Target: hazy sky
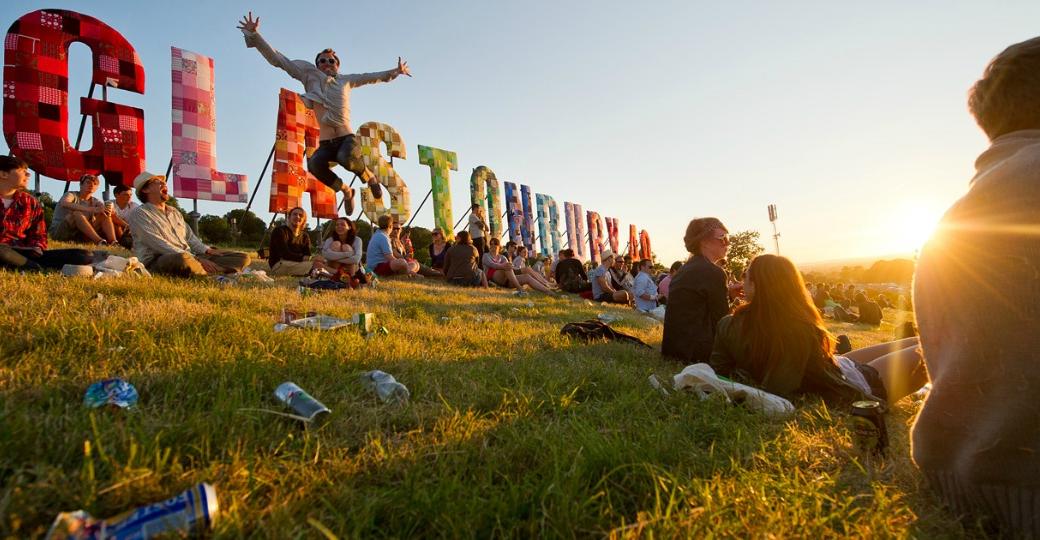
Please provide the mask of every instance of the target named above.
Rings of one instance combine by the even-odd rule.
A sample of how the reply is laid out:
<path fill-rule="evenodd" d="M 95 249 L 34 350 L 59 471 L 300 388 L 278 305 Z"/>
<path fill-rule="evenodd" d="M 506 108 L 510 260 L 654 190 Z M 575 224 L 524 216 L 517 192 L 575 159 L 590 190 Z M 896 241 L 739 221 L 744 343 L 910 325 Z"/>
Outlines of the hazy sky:
<path fill-rule="evenodd" d="M 94 15 L 122 33 L 136 48 L 147 70 L 144 96 L 111 89 L 109 99 L 145 109 L 148 169 L 162 174 L 170 157 L 170 45 L 215 57 L 219 170 L 249 174 L 251 185 L 262 183 L 254 208 L 265 219 L 270 174 L 257 178 L 274 138 L 278 89 L 302 87 L 245 46 L 235 22 L 249 9 L 260 16 L 263 36 L 290 58 L 312 59 L 325 46 L 338 50 L 344 73 L 392 69 L 399 54 L 409 62 L 415 76 L 353 91 L 352 125 L 376 120 L 396 127 L 407 145 L 408 159 L 394 161 L 417 206 L 429 187 L 429 170 L 418 163 L 418 143 L 457 152 L 460 169 L 451 176 L 456 220 L 468 202 L 468 178 L 473 167 L 489 165 L 499 177 L 598 212 L 647 229 L 663 264 L 684 256 L 682 237 L 686 223 L 694 216 L 717 215 L 734 231 L 756 229 L 772 250 L 767 204 L 778 205 L 781 252 L 801 262 L 912 251 L 926 229 L 967 187 L 975 158 L 988 143 L 966 110 L 966 93 L 989 59 L 1010 44 L 1036 35 L 1040 2 L 882 2 L 476 2 L 153 2 L 52 0 L 45 5 Z M 88 90 L 89 57 L 84 45 L 74 45 L 70 70 L 71 132 L 74 141 L 79 98 Z M 5 0 L 0 7 L 0 18 L 8 24 L 41 4 L 22 0 Z M 234 206 L 200 201 L 200 212 L 222 214 Z M 416 224 L 432 227 L 430 203 L 419 212 Z M 44 178 L 43 189 L 60 194 L 63 183 Z"/>

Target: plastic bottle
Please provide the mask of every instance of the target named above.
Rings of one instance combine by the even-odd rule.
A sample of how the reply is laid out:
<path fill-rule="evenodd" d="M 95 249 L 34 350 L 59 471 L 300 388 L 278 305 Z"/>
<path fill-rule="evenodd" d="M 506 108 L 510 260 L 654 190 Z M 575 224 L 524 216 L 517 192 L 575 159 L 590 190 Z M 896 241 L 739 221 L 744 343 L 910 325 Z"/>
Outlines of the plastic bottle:
<path fill-rule="evenodd" d="M 410 397 L 410 392 L 404 385 L 399 382 L 390 374 L 377 370 L 362 373 L 361 379 L 366 388 L 374 390 L 383 402 L 394 402 L 403 403 L 408 401 Z"/>

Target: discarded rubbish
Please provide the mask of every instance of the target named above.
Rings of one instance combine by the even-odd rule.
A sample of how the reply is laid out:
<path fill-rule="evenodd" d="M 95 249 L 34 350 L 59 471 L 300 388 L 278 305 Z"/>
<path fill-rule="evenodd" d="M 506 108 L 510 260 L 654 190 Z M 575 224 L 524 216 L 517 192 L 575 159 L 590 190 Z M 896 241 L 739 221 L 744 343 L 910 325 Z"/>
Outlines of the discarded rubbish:
<path fill-rule="evenodd" d="M 742 403 L 751 408 L 771 416 L 785 416 L 794 412 L 794 407 L 791 402 L 779 396 L 742 384 L 720 378 L 707 363 L 699 363 L 687 366 L 679 373 L 674 376 L 674 389 L 679 390 L 687 389 L 694 392 L 703 400 L 717 396 L 728 402 Z"/>
<path fill-rule="evenodd" d="M 601 313 L 597 315 L 598 319 L 603 322 L 608 324 L 622 320 L 623 320 L 623 317 L 616 315 L 608 313 Z"/>
<path fill-rule="evenodd" d="M 231 275 L 218 275 L 213 278 L 218 284 L 229 286 L 237 285 L 238 280 L 235 276 Z"/>
<path fill-rule="evenodd" d="M 88 265 L 79 265 L 65 264 L 61 269 L 62 275 L 66 277 L 92 277 L 94 273 L 93 267 Z"/>
<path fill-rule="evenodd" d="M 389 334 L 389 332 L 385 326 L 381 326 L 378 331 L 378 333 L 384 335 L 384 336 L 388 336 Z"/>
<path fill-rule="evenodd" d="M 914 401 L 923 401 L 927 397 L 930 392 L 932 388 L 932 384 L 933 383 L 929 382 L 913 393 L 912 397 Z"/>
<path fill-rule="evenodd" d="M 210 483 L 201 483 L 170 499 L 136 509 L 108 519 L 96 519 L 84 511 L 63 512 L 58 515 L 47 534 L 47 540 L 103 540 L 147 539 L 162 536 L 180 537 L 202 532 L 210 528 L 219 515 L 219 506 L 215 488 Z"/>
<path fill-rule="evenodd" d="M 338 318 L 326 315 L 314 315 L 307 317 L 293 320 L 286 324 L 291 327 L 323 330 L 332 330 L 352 325 L 352 321 Z"/>
<path fill-rule="evenodd" d="M 664 387 L 655 374 L 651 374 L 648 378 L 650 385 L 657 390 L 664 396 L 668 396 L 671 394 Z"/>
<path fill-rule="evenodd" d="M 525 307 L 532 308 L 534 307 L 534 303 L 532 302 L 527 302 Z"/>
<path fill-rule="evenodd" d="M 267 275 L 266 271 L 262 270 L 255 270 L 251 268 L 246 268 L 242 271 L 241 276 L 255 279 L 261 282 L 274 282 L 274 279 Z"/>
<path fill-rule="evenodd" d="M 368 334 L 372 332 L 372 328 L 375 322 L 375 313 L 359 313 L 354 315 L 353 316 L 351 322 L 357 326 L 359 331 L 363 334 Z"/>
<path fill-rule="evenodd" d="M 319 315 L 314 311 L 310 311 L 304 312 L 294 307 L 284 306 L 278 319 L 280 323 L 288 324 L 295 320 L 307 317 L 313 317 Z"/>
<path fill-rule="evenodd" d="M 408 389 L 391 375 L 387 373 L 377 370 L 362 373 L 361 379 L 363 384 L 370 390 L 374 390 L 383 402 L 393 401 L 399 403 L 404 403 L 408 401 L 410 397 L 410 393 Z"/>
<path fill-rule="evenodd" d="M 139 399 L 138 393 L 134 386 L 122 379 L 114 378 L 97 382 L 89 386 L 85 393 L 83 401 L 84 405 L 91 408 L 98 408 L 107 405 L 112 405 L 124 408 L 135 406 Z"/>
<path fill-rule="evenodd" d="M 305 422 L 322 423 L 327 420 L 331 412 L 328 408 L 307 393 L 294 383 L 290 382 L 284 382 L 275 389 L 274 394 L 278 400 L 289 406 L 297 415 L 288 415 L 291 417 Z"/>

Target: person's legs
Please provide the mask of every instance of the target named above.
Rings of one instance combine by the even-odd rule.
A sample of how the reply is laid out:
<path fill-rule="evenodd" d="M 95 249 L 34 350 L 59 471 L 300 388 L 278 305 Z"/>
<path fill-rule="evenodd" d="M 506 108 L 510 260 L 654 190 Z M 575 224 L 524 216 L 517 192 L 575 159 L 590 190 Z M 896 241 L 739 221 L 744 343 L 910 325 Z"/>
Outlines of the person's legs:
<path fill-rule="evenodd" d="M 472 240 L 473 246 L 477 249 L 478 253 L 477 262 L 478 268 L 483 268 L 482 260 L 483 256 L 487 249 L 485 241 L 485 237 L 481 237 L 473 238 Z"/>
<path fill-rule="evenodd" d="M 613 293 L 613 302 L 621 304 L 630 304 L 630 297 L 628 292 L 623 290 L 618 290 Z"/>
<path fill-rule="evenodd" d="M 83 213 L 73 211 L 67 215 L 66 220 L 88 240 L 94 243 L 98 243 L 103 239 L 96 231 L 91 220 Z"/>
<path fill-rule="evenodd" d="M 919 346 L 919 340 L 916 336 L 908 338 L 854 350 L 843 355 L 857 363 L 863 364 L 867 364 L 883 356 L 906 348 Z"/>
<path fill-rule="evenodd" d="M 0 268 L 5 268 L 26 271 L 42 271 L 43 268 L 35 262 L 31 260 L 15 249 L 9 246 L 0 244 Z"/>
<path fill-rule="evenodd" d="M 305 276 L 309 274 L 313 268 L 313 263 L 310 261 L 293 261 L 281 260 L 271 267 L 271 275 L 276 276 Z"/>
<path fill-rule="evenodd" d="M 115 229 L 114 223 L 110 216 L 108 216 L 103 213 L 95 214 L 92 224 L 97 232 L 110 244 L 115 244 L 118 238 Z"/>
<path fill-rule="evenodd" d="M 342 191 L 343 181 L 336 174 L 332 172 L 329 166 L 330 162 L 336 161 L 336 157 L 339 145 L 342 141 L 342 138 L 329 139 L 331 140 L 320 141 L 318 149 L 307 159 L 308 171 L 315 176 L 318 180 L 335 191 Z"/>
<path fill-rule="evenodd" d="M 392 271 L 396 274 L 413 274 L 414 272 L 411 268 L 411 266 L 407 260 L 399 258 L 393 260 L 389 263 Z"/>
<path fill-rule="evenodd" d="M 523 284 L 529 285 L 533 289 L 546 294 L 551 294 L 551 290 L 543 284 L 538 280 L 527 274 L 516 277 L 518 283 Z"/>
<path fill-rule="evenodd" d="M 919 389 L 928 382 L 928 377 L 920 347 L 915 345 L 883 355 L 867 364 L 878 372 L 887 391 L 889 403 L 894 403 Z"/>
<path fill-rule="evenodd" d="M 204 258 L 222 267 L 227 272 L 241 272 L 250 262 L 251 258 L 248 253 L 235 251 L 223 251 L 214 255 L 199 255 L 198 258 Z"/>
<path fill-rule="evenodd" d="M 81 249 L 66 249 L 44 250 L 42 255 L 38 256 L 30 250 L 23 250 L 16 248 L 20 253 L 43 268 L 47 269 L 60 270 L 65 264 L 78 265 L 91 265 L 94 261 L 93 253 L 89 251 Z"/>
<path fill-rule="evenodd" d="M 347 135 L 339 145 L 336 156 L 336 161 L 348 170 L 354 173 L 365 183 L 369 186 L 375 199 L 380 199 L 382 195 L 382 190 L 377 178 L 372 171 L 368 169 L 364 162 L 361 150 L 360 143 L 355 135 Z"/>
<path fill-rule="evenodd" d="M 148 265 L 147 268 L 151 273 L 181 277 L 204 276 L 208 274 L 195 257 L 188 253 L 181 253 L 179 254 L 169 254 L 161 256 Z"/>

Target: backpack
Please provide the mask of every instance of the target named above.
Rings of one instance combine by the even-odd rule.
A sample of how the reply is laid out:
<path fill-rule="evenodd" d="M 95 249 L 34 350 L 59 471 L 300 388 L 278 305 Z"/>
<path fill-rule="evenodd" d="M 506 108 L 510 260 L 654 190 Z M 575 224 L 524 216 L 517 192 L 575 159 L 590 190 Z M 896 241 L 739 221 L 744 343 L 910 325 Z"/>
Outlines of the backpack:
<path fill-rule="evenodd" d="M 561 334 L 567 336 L 582 340 L 587 343 L 601 339 L 609 341 L 616 340 L 643 346 L 650 349 L 651 347 L 639 339 L 615 330 L 606 324 L 598 320 L 590 319 L 585 321 L 568 323 L 561 329 Z"/>

